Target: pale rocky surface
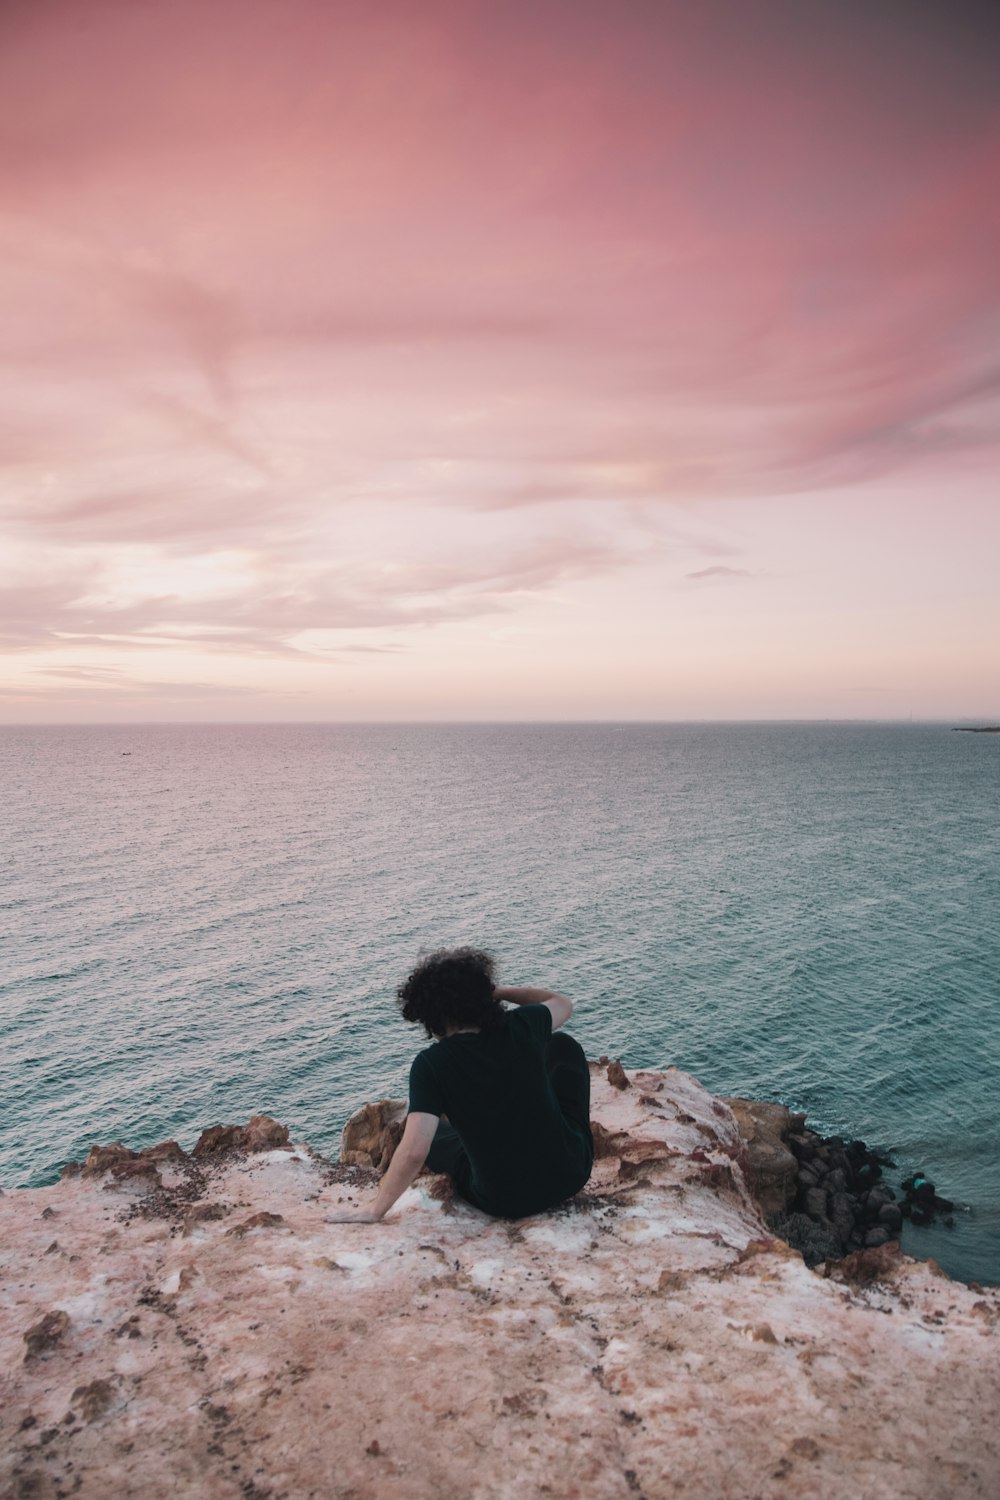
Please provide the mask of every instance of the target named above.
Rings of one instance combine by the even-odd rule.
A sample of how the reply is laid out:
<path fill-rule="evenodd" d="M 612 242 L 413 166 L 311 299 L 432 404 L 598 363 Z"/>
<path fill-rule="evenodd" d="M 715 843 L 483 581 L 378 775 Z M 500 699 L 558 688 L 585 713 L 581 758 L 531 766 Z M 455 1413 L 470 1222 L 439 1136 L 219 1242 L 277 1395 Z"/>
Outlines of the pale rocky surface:
<path fill-rule="evenodd" d="M 263 1116 L 241 1133 L 206 1132 L 190 1157 L 168 1146 L 137 1156 L 111 1148 L 55 1187 L 0 1197 L 1 1328 L 0 1495 L 21 1500 L 192 1497 L 225 1500 L 552 1497 L 726 1500 L 779 1497 L 953 1500 L 1000 1495 L 997 1399 L 1000 1388 L 1000 1292 L 969 1288 L 890 1249 L 862 1253 L 823 1277 L 768 1233 L 744 1185 L 745 1148 L 732 1111 L 682 1072 L 629 1073 L 612 1083 L 595 1067 L 593 1112 L 601 1155 L 587 1190 L 560 1211 L 513 1224 L 448 1201 L 443 1178 L 422 1177 L 382 1225 L 325 1225 L 323 1213 L 363 1191 L 373 1172 L 324 1164 Z M 352 1133 L 359 1161 L 377 1152 L 394 1116 L 376 1106 Z"/>

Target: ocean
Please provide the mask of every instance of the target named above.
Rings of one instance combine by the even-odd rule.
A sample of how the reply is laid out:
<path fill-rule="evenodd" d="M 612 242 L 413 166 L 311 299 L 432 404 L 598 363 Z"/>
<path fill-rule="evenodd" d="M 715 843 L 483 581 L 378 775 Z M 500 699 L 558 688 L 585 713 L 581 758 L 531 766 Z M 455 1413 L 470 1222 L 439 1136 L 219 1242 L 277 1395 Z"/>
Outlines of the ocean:
<path fill-rule="evenodd" d="M 189 1147 L 202 1127 L 267 1110 L 324 1153 L 336 1153 L 343 1121 L 365 1099 L 401 1093 L 421 1035 L 398 1020 L 393 992 L 422 949 L 468 942 L 496 953 L 501 982 L 551 985 L 577 999 L 572 1029 L 591 1057 L 605 1052 L 632 1067 L 682 1067 L 715 1092 L 779 1100 L 807 1112 L 812 1128 L 863 1138 L 893 1154 L 889 1184 L 920 1168 L 957 1204 L 955 1227 L 905 1228 L 903 1246 L 962 1278 L 1000 1284 L 1000 736 L 955 733 L 941 724 L 709 724 L 15 726 L 0 731 L 0 1184 L 43 1185 L 97 1141 L 143 1146 L 172 1135 Z"/>

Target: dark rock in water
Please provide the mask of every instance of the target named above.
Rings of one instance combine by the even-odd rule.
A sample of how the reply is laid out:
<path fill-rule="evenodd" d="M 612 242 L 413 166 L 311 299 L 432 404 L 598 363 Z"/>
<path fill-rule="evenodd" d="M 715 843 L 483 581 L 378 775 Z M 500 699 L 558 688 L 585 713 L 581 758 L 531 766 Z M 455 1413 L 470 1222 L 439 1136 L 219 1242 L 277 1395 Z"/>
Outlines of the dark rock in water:
<path fill-rule="evenodd" d="M 915 1172 L 902 1183 L 902 1200 L 897 1203 L 897 1193 L 883 1178 L 883 1168 L 896 1166 L 892 1158 L 858 1138 L 847 1142 L 840 1136 L 823 1137 L 806 1127 L 804 1116 L 790 1114 L 780 1137 L 794 1172 L 784 1213 L 773 1210 L 767 1222 L 803 1254 L 810 1265 L 857 1253 L 871 1253 L 898 1239 L 905 1220 L 922 1227 L 953 1211 L 953 1202 L 937 1196 L 934 1183 L 921 1172 Z"/>
<path fill-rule="evenodd" d="M 826 1216 L 827 1196 L 825 1189 L 819 1186 L 814 1186 L 807 1190 L 804 1201 L 805 1211 L 809 1218 L 816 1221 L 824 1220 Z"/>
<path fill-rule="evenodd" d="M 949 1215 L 955 1207 L 953 1202 L 936 1194 L 934 1183 L 923 1174 L 918 1172 L 905 1179 L 902 1184 L 905 1198 L 900 1207 L 903 1217 L 909 1217 L 913 1224 L 922 1227 L 932 1223 L 936 1214 Z"/>
<path fill-rule="evenodd" d="M 825 1261 L 838 1259 L 842 1253 L 842 1244 L 829 1224 L 815 1222 L 804 1214 L 794 1212 L 789 1214 L 775 1214 L 768 1220 L 768 1224 L 774 1233 L 802 1255 L 807 1266 L 814 1267 Z"/>
<path fill-rule="evenodd" d="M 855 1164 L 851 1159 L 846 1149 L 836 1152 L 832 1168 L 843 1176 L 845 1188 L 853 1188 L 855 1180 Z"/>
<path fill-rule="evenodd" d="M 829 1209 L 829 1218 L 842 1244 L 846 1245 L 854 1229 L 855 1223 L 855 1218 L 849 1196 L 842 1190 L 831 1195 Z"/>

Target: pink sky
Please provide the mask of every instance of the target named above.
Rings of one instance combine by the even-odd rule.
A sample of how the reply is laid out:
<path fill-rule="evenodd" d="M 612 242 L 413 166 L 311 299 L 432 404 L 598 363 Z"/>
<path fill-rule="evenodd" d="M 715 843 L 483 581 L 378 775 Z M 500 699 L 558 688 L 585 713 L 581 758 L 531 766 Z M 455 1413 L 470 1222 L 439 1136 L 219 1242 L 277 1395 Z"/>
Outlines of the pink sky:
<path fill-rule="evenodd" d="M 159 719 L 1000 717 L 1000 11 L 992 1 L 868 0 L 503 0 L 142 0 L 5 0 L 0 34 L 0 722 Z"/>

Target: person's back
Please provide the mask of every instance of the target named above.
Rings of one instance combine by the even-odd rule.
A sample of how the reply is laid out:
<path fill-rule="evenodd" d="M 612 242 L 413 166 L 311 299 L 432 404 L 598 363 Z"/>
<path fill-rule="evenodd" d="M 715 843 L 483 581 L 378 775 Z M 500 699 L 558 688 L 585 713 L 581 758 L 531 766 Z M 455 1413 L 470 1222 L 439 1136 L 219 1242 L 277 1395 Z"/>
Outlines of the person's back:
<path fill-rule="evenodd" d="M 433 953 L 414 969 L 397 993 L 403 1018 L 423 1025 L 432 1044 L 419 1054 L 411 1067 L 409 1111 L 403 1135 L 371 1209 L 332 1215 L 331 1220 L 380 1220 L 425 1164 L 433 1171 L 450 1173 L 461 1196 L 494 1216 L 521 1217 L 551 1208 L 580 1189 L 589 1177 L 594 1153 L 589 1118 L 589 1070 L 580 1045 L 565 1034 L 552 1035 L 572 1014 L 573 1002 L 559 992 L 527 987 L 495 987 L 492 958 L 476 949 L 455 949 Z"/>
<path fill-rule="evenodd" d="M 552 1015 L 546 1004 L 532 1004 L 508 1013 L 498 1026 L 446 1036 L 418 1055 L 410 1072 L 410 1110 L 445 1117 L 459 1139 L 464 1157 L 440 1155 L 449 1138 L 443 1129 L 431 1152 L 428 1165 L 450 1171 L 462 1196 L 495 1216 L 520 1217 L 547 1208 L 576 1192 L 588 1178 L 592 1163 L 592 1144 L 587 1110 L 589 1101 L 578 1086 L 568 1100 L 558 1098 L 546 1056 L 551 1049 L 567 1054 L 575 1044 L 567 1036 L 552 1037 Z"/>

